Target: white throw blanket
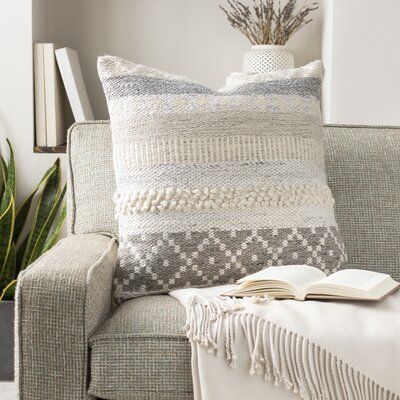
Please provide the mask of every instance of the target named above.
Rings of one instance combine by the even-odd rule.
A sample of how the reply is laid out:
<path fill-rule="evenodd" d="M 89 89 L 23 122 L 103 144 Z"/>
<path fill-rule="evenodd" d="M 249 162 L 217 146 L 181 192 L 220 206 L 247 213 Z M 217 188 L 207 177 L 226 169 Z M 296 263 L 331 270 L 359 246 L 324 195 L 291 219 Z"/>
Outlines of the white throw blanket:
<path fill-rule="evenodd" d="M 220 399 L 239 400 L 259 400 L 265 398 L 267 382 L 283 386 L 290 391 L 285 398 L 298 398 L 316 400 L 400 400 L 400 291 L 379 302 L 277 301 L 260 301 L 256 299 L 239 300 L 217 296 L 233 288 L 233 285 L 202 289 L 184 289 L 169 293 L 186 307 L 187 313 L 186 331 L 192 346 L 192 366 L 195 400 L 215 400 Z M 280 398 L 277 393 L 273 400 Z"/>

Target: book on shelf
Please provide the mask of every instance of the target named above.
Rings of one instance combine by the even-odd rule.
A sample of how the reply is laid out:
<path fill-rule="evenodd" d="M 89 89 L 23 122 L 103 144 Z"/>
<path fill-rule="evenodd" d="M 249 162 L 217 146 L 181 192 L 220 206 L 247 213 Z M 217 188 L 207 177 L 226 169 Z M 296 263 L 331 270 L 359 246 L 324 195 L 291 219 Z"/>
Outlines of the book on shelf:
<path fill-rule="evenodd" d="M 55 52 L 57 61 L 71 108 L 76 122 L 94 119 L 93 114 L 79 62 L 78 54 L 76 50 L 65 47 L 56 50 Z"/>
<path fill-rule="evenodd" d="M 61 76 L 56 63 L 55 52 L 57 45 L 53 43 L 45 43 L 43 51 L 44 55 L 44 69 L 45 91 L 46 121 L 46 132 L 47 146 L 49 147 L 61 145 L 66 142 L 65 104 L 65 95 L 61 79 Z"/>
<path fill-rule="evenodd" d="M 45 92 L 44 67 L 44 48 L 43 44 L 37 43 L 33 47 L 34 63 L 34 86 L 35 108 L 35 122 L 36 142 L 35 140 L 37 146 L 47 146 L 46 129 L 46 107 L 45 103 L 46 99 Z"/>
<path fill-rule="evenodd" d="M 35 126 L 36 134 L 35 142 L 37 146 L 54 147 L 65 144 L 67 130 L 74 120 L 79 121 L 94 119 L 82 74 L 77 53 L 74 49 L 62 48 L 53 43 L 35 43 L 34 48 L 34 62 Z"/>
<path fill-rule="evenodd" d="M 235 297 L 260 296 L 269 296 L 278 299 L 291 299 L 303 301 L 309 299 L 336 300 L 360 300 L 379 301 L 399 288 L 400 284 L 392 279 L 389 275 L 365 270 L 351 269 L 341 270 L 328 276 L 324 272 L 317 268 L 305 265 L 291 265 L 293 266 L 270 267 L 238 280 L 239 287 L 224 295 Z"/>

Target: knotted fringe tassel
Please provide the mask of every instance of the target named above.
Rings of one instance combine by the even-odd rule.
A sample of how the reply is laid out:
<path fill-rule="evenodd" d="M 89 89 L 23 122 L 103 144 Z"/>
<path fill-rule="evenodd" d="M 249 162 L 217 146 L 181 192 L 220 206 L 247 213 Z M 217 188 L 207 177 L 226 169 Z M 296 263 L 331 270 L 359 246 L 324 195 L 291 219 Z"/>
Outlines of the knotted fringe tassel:
<path fill-rule="evenodd" d="M 275 385 L 282 385 L 302 399 L 311 400 L 400 400 L 400 396 L 395 394 L 384 388 L 330 353 L 301 336 L 297 334 L 254 315 L 244 312 L 243 301 L 235 298 L 216 296 L 212 297 L 194 296 L 190 301 L 185 328 L 189 340 L 206 348 L 209 353 L 216 354 L 219 342 L 224 339 L 224 348 L 225 356 L 231 368 L 235 368 L 237 359 L 236 346 L 237 330 L 242 329 L 247 340 L 250 363 L 249 375 L 264 375 L 265 380 L 271 382 Z M 265 299 L 253 298 L 253 302 L 265 301 Z"/>

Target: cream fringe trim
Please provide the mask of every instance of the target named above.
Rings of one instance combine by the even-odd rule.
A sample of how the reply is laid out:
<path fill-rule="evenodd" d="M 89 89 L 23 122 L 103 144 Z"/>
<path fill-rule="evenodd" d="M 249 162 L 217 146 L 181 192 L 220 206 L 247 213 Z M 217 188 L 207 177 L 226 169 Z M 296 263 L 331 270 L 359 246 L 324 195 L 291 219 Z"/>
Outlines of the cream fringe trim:
<path fill-rule="evenodd" d="M 243 301 L 233 298 L 217 296 L 209 297 L 201 296 L 194 296 L 190 302 L 185 329 L 189 340 L 207 348 L 209 353 L 216 354 L 218 342 L 225 339 L 224 349 L 226 358 L 231 368 L 235 368 L 237 358 L 236 351 L 236 339 L 238 330 L 242 329 L 246 337 L 251 363 L 249 371 L 250 375 L 264 375 L 266 381 L 273 382 L 276 386 L 282 384 L 293 393 L 299 395 L 301 399 L 314 400 L 400 400 L 400 396 L 389 391 L 333 355 L 302 336 L 249 313 L 242 312 L 244 308 Z M 253 298 L 254 302 L 265 301 L 265 299 Z"/>

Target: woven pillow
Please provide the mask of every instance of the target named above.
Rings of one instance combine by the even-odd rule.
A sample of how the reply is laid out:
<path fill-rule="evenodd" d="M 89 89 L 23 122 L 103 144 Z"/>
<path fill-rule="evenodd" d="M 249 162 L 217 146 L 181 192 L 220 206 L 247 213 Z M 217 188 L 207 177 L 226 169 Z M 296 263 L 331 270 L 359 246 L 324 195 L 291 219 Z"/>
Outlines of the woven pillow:
<path fill-rule="evenodd" d="M 117 190 L 114 198 L 120 233 L 119 260 L 114 280 L 115 295 L 120 300 L 146 294 L 161 293 L 188 286 L 198 287 L 228 283 L 268 266 L 294 264 L 310 264 L 328 273 L 339 270 L 346 258 L 334 215 L 334 201 L 326 182 L 319 96 L 323 70 L 321 63 L 315 62 L 300 69 L 243 77 L 241 83 L 215 91 L 182 77 L 164 73 L 114 57 L 106 56 L 99 59 L 98 67 L 110 111 Z"/>

